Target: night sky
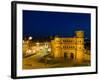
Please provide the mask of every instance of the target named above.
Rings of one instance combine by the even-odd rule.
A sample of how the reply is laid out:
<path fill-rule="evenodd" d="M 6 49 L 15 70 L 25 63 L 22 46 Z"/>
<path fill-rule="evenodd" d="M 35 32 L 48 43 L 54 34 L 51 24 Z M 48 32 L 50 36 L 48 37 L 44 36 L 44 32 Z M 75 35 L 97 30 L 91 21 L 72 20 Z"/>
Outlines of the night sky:
<path fill-rule="evenodd" d="M 69 37 L 75 36 L 75 31 L 79 30 L 83 30 L 85 33 L 85 38 L 86 38 L 90 39 L 90 35 L 91 25 L 90 26 L 91 15 L 86 13 L 75 13 L 59 12 L 55 12 L 39 11 L 32 11 L 24 10 L 23 13 L 23 34 L 24 38 L 26 36 L 41 37 L 54 36 L 58 35 L 59 36 L 67 37 L 71 36 Z"/>

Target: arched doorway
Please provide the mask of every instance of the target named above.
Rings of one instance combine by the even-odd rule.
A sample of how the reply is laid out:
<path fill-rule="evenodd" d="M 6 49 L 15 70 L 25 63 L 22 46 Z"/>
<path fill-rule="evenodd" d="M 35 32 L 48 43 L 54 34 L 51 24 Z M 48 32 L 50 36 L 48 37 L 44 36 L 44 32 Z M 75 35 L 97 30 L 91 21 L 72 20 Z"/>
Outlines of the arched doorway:
<path fill-rule="evenodd" d="M 70 55 L 70 59 L 73 60 L 74 58 L 74 54 L 72 52 Z"/>

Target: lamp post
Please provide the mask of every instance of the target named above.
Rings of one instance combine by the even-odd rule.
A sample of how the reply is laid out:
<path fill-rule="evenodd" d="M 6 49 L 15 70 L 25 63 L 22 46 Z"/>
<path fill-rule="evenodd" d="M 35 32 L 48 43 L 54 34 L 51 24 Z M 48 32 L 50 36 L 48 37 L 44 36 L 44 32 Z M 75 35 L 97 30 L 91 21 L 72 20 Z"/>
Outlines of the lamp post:
<path fill-rule="evenodd" d="M 29 36 L 28 41 L 29 41 L 29 45 L 31 48 L 32 42 L 31 44 L 32 40 L 31 42 L 32 38 L 32 36 Z"/>

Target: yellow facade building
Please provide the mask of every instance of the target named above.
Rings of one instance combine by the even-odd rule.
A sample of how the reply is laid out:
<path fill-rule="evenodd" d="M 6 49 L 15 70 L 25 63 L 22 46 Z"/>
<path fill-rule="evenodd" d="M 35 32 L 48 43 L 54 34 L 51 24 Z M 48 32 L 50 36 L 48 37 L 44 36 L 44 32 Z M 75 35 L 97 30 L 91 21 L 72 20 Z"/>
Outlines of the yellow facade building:
<path fill-rule="evenodd" d="M 67 59 L 75 61 L 78 63 L 82 62 L 84 57 L 84 49 L 85 51 L 84 46 L 84 31 L 77 31 L 76 30 L 75 35 L 74 37 L 55 37 L 54 40 L 51 41 L 51 43 L 52 55 L 53 55 L 55 59 L 64 59 L 69 60 Z"/>

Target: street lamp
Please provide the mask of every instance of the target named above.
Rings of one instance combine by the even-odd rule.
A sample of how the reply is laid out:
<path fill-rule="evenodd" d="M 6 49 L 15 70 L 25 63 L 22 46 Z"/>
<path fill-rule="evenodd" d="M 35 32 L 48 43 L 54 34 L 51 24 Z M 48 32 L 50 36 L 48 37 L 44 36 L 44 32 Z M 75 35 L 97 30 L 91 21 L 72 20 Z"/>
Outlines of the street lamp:
<path fill-rule="evenodd" d="M 32 47 L 32 37 L 30 36 L 29 35 L 28 42 L 29 47 Z"/>
<path fill-rule="evenodd" d="M 32 37 L 31 36 L 27 39 L 32 40 Z"/>

